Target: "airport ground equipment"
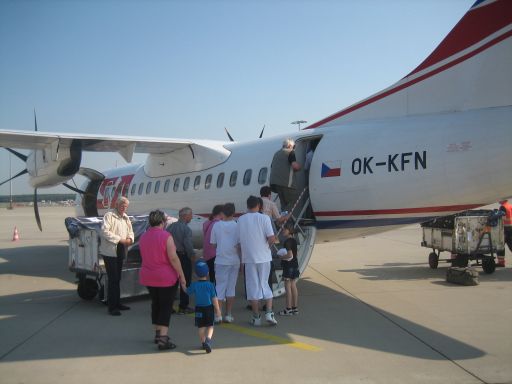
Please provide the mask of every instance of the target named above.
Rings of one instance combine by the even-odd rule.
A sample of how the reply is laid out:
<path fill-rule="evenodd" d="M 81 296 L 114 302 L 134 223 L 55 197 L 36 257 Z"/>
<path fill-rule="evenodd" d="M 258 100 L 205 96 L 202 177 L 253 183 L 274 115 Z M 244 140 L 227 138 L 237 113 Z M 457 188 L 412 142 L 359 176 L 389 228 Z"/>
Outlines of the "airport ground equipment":
<path fill-rule="evenodd" d="M 98 296 L 103 302 L 108 297 L 107 292 L 108 287 L 106 271 L 103 260 L 98 251 L 100 239 L 100 230 L 103 221 L 102 217 L 69 217 L 65 219 L 65 224 L 69 234 L 69 259 L 68 264 L 70 271 L 75 273 L 78 281 L 77 290 L 78 296 L 85 300 L 91 300 Z M 138 216 L 129 216 L 135 235 L 135 243 L 129 247 L 127 258 L 123 264 L 122 275 L 120 287 L 122 298 L 132 297 L 147 294 L 147 288 L 139 284 L 139 273 L 141 266 L 141 258 L 138 245 L 138 240 L 148 227 L 148 216 L 143 214 Z M 298 244 L 298 257 L 300 276 L 305 271 L 311 257 L 316 235 L 316 227 L 308 226 L 297 232 L 296 236 Z M 285 293 L 284 282 L 279 259 L 273 259 L 270 281 L 275 298 Z"/>
<path fill-rule="evenodd" d="M 436 218 L 421 224 L 423 235 L 421 246 L 433 249 L 428 258 L 431 269 L 437 268 L 439 261 L 449 262 L 456 267 L 466 267 L 470 261 L 475 261 L 475 266 L 481 266 L 487 274 L 493 273 L 496 267 L 495 256 L 504 254 L 505 250 L 502 216 L 502 212 L 495 210 L 472 210 L 452 215 Z M 440 260 L 440 254 L 444 251 L 450 252 L 451 258 Z"/>
<path fill-rule="evenodd" d="M 100 234 L 103 217 L 69 217 L 65 219 L 65 224 L 69 234 L 69 257 L 68 265 L 70 270 L 76 274 L 78 280 L 77 293 L 83 300 L 91 300 L 98 296 L 100 300 L 106 300 L 108 287 L 106 270 L 103 259 L 99 254 Z M 147 289 L 138 283 L 138 277 L 141 264 L 141 259 L 138 246 L 138 240 L 148 227 L 148 215 L 130 216 L 135 237 L 135 243 L 129 247 L 127 257 L 123 262 L 122 275 L 120 287 L 121 298 L 136 296 L 147 294 Z"/>

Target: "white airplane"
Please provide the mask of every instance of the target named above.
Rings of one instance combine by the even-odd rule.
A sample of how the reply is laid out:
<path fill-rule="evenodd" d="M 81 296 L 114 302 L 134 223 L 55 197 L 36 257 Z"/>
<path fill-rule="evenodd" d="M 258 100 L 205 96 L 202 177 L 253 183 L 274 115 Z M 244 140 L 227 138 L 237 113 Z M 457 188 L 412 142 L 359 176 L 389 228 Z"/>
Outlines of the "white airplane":
<path fill-rule="evenodd" d="M 198 215 L 207 216 L 215 203 L 234 202 L 238 212 L 243 212 L 248 195 L 258 195 L 261 186 L 268 184 L 273 154 L 280 148 L 284 138 L 295 139 L 298 162 L 303 162 L 308 143 L 318 141 L 308 179 L 301 173 L 299 190 L 307 187 L 318 235 L 316 241 L 336 240 L 363 235 L 462 211 L 495 202 L 512 195 L 512 0 L 478 0 L 437 48 L 413 71 L 393 85 L 298 132 L 246 142 L 224 142 L 136 137 L 86 135 L 0 130 L 0 146 L 32 150 L 28 156 L 10 150 L 26 161 L 26 171 L 35 190 L 68 182 L 77 173 L 88 177 L 80 203 L 81 215 L 94 216 L 102 215 L 122 193 L 130 199 L 130 214 L 141 214 L 157 208 L 173 211 L 188 205 Z M 80 168 L 82 151 L 119 152 L 129 163 L 134 153 L 148 153 L 145 163 L 104 171 Z"/>

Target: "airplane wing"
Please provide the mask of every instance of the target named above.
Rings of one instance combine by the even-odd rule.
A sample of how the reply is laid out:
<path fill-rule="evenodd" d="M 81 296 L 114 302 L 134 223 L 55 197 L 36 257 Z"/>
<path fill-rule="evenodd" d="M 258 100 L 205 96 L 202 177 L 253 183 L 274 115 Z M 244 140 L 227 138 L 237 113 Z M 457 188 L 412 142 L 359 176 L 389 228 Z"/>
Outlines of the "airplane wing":
<path fill-rule="evenodd" d="M 59 146 L 66 147 L 70 147 L 73 141 L 79 140 L 83 151 L 102 152 L 118 152 L 127 162 L 131 162 L 133 153 L 162 154 L 168 154 L 189 147 L 193 152 L 194 148 L 199 149 L 203 154 L 208 151 L 212 155 L 227 157 L 230 152 L 223 147 L 226 142 L 202 140 L 189 140 L 179 139 L 108 135 L 100 135 L 56 133 L 33 131 L 20 131 L 0 130 L 0 147 L 4 147 L 35 150 L 38 149 L 43 149 L 57 142 Z"/>

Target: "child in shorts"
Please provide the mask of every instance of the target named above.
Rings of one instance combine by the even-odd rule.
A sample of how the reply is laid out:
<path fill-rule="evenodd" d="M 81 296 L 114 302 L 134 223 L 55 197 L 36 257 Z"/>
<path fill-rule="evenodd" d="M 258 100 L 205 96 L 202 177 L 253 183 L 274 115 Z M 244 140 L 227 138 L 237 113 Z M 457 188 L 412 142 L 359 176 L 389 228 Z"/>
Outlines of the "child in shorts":
<path fill-rule="evenodd" d="M 289 223 L 283 229 L 283 234 L 286 239 L 283 244 L 283 252 L 279 251 L 278 253 L 281 259 L 281 265 L 283 270 L 283 274 L 282 276 L 285 281 L 286 303 L 286 308 L 278 312 L 279 315 L 284 316 L 296 315 L 299 313 L 298 308 L 298 292 L 296 284 L 299 277 L 299 271 L 297 255 L 297 243 L 294 237 L 294 229 L 293 224 Z"/>
<path fill-rule="evenodd" d="M 188 295 L 195 295 L 195 324 L 198 329 L 200 340 L 202 344 L 202 348 L 209 354 L 212 350 L 211 345 L 211 341 L 213 334 L 215 319 L 221 317 L 219 305 L 217 298 L 215 287 L 208 279 L 208 266 L 206 262 L 200 260 L 195 263 L 195 274 L 198 276 L 198 280 L 192 283 L 187 290 Z"/>

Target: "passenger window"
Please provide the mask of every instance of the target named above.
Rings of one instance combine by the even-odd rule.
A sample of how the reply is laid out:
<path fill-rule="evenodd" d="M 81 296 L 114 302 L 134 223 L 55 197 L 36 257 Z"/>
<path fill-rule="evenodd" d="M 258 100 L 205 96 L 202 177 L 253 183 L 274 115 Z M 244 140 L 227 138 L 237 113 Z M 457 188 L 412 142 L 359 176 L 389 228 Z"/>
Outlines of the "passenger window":
<path fill-rule="evenodd" d="M 217 188 L 222 188 L 224 180 L 224 174 L 223 172 L 219 174 L 217 180 Z"/>
<path fill-rule="evenodd" d="M 159 192 L 160 184 L 162 182 L 158 181 L 155 184 L 154 193 L 157 194 Z"/>
<path fill-rule="evenodd" d="M 237 176 L 238 172 L 237 171 L 233 171 L 231 174 L 229 182 L 230 187 L 234 187 L 236 184 L 237 180 Z"/>
<path fill-rule="evenodd" d="M 258 177 L 258 182 L 260 185 L 264 185 L 266 183 L 268 171 L 267 167 L 264 167 L 260 169 Z"/>
<path fill-rule="evenodd" d="M 180 178 L 176 178 L 173 186 L 173 191 L 176 192 L 179 190 L 180 182 Z"/>
<path fill-rule="evenodd" d="M 164 193 L 167 193 L 169 189 L 170 183 L 170 179 L 167 179 L 164 184 Z"/>
<path fill-rule="evenodd" d="M 194 184 L 194 190 L 198 190 L 199 189 L 199 185 L 201 181 L 201 176 L 199 175 L 195 177 Z"/>
<path fill-rule="evenodd" d="M 212 174 L 208 174 L 205 180 L 205 189 L 209 189 L 211 185 L 212 178 Z"/>
<path fill-rule="evenodd" d="M 148 182 L 146 189 L 146 194 L 149 194 L 151 192 L 152 182 Z"/>
<path fill-rule="evenodd" d="M 183 186 L 183 190 L 186 191 L 188 190 L 190 182 L 190 177 L 186 177 L 184 180 Z"/>
<path fill-rule="evenodd" d="M 243 184 L 246 186 L 250 184 L 252 175 L 252 171 L 251 169 L 247 169 L 244 174 L 243 180 Z"/>
<path fill-rule="evenodd" d="M 141 195 L 143 191 L 144 187 L 144 183 L 141 183 L 139 186 L 138 190 L 138 194 Z"/>
<path fill-rule="evenodd" d="M 136 188 L 136 184 L 133 184 L 131 188 L 131 195 L 133 196 L 135 193 Z"/>

